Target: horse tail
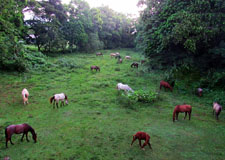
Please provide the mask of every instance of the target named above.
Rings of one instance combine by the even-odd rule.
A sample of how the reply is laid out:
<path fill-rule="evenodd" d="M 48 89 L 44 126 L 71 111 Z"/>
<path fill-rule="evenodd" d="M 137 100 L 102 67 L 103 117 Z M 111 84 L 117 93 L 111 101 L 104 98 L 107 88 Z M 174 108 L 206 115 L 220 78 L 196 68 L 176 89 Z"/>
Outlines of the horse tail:
<path fill-rule="evenodd" d="M 64 94 L 65 96 L 66 101 L 68 99 L 66 94 Z"/>
<path fill-rule="evenodd" d="M 28 94 L 25 94 L 24 97 L 27 98 L 28 98 Z"/>
<path fill-rule="evenodd" d="M 7 126 L 5 129 L 5 137 L 7 140 L 8 136 L 7 131 Z"/>
<path fill-rule="evenodd" d="M 50 99 L 50 104 L 52 104 L 53 99 L 54 101 L 55 96 L 52 96 Z"/>

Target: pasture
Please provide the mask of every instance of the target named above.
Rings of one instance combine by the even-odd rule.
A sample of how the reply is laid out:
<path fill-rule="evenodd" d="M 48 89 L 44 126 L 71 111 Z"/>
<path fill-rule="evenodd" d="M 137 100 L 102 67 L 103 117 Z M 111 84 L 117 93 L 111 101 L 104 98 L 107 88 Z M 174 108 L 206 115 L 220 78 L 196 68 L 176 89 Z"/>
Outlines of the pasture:
<path fill-rule="evenodd" d="M 73 160 L 82 159 L 101 160 L 124 159 L 135 160 L 144 159 L 159 160 L 188 159 L 197 160 L 201 159 L 208 160 L 216 159 L 220 160 L 225 159 L 225 113 L 223 108 L 218 121 L 212 115 L 212 104 L 205 103 L 206 97 L 200 97 L 190 94 L 181 94 L 175 88 L 173 92 L 161 90 L 159 94 L 159 98 L 153 103 L 143 103 L 139 102 L 134 105 L 130 105 L 121 99 L 120 95 L 116 89 L 116 84 L 120 82 L 128 85 L 133 89 L 153 90 L 159 93 L 159 83 L 161 79 L 160 73 L 153 72 L 145 73 L 145 68 L 140 65 L 138 69 L 130 67 L 131 63 L 142 59 L 139 54 L 131 50 L 107 50 L 103 51 L 104 56 L 97 56 L 94 54 L 68 54 L 49 57 L 47 60 L 53 64 L 43 71 L 35 71 L 27 73 L 1 73 L 0 86 L 0 159 L 9 156 L 12 160 L 31 159 L 46 159 L 50 160 L 57 159 L 64 159 Z M 37 144 L 33 143 L 31 135 L 29 132 L 30 142 L 20 142 L 21 135 L 13 135 L 12 140 L 15 145 L 8 144 L 9 148 L 5 149 L 5 141 L 4 128 L 11 124 L 20 124 L 22 123 L 28 123 L 34 128 L 37 134 Z M 191 120 L 183 120 L 184 114 L 179 114 L 179 120 L 173 123 L 172 118 L 173 109 L 176 105 L 185 103 L 192 105 L 192 116 Z M 132 136 L 138 131 L 142 131 L 147 132 L 151 137 L 150 141 L 153 149 L 152 151 L 146 146 L 144 151 L 140 149 L 137 141 L 131 146 Z M 54 94 L 62 92 L 66 93 L 68 97 L 69 105 L 54 110 L 48 99 Z M 122 57 L 127 56 L 131 56 L 131 60 L 124 60 L 122 64 L 117 64 L 117 59 L 109 57 L 109 53 L 119 51 Z M 24 106 L 21 94 L 22 88 L 27 88 L 30 94 L 29 99 L 29 104 Z M 100 66 L 100 72 L 93 71 L 89 70 L 92 65 Z"/>

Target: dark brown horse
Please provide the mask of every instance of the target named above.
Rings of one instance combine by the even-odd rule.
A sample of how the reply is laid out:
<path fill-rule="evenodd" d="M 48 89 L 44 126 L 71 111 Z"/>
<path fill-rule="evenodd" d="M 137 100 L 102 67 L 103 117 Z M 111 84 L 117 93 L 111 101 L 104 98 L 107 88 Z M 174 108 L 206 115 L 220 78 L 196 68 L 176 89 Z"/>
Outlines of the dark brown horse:
<path fill-rule="evenodd" d="M 176 120 L 178 120 L 178 115 L 181 111 L 181 113 L 185 112 L 185 115 L 184 120 L 186 117 L 188 112 L 189 116 L 189 121 L 191 118 L 192 107 L 189 105 L 184 104 L 182 105 L 178 105 L 174 108 L 173 115 L 173 123 L 175 121 L 175 117 L 176 115 Z"/>
<path fill-rule="evenodd" d="M 149 148 L 152 149 L 151 145 L 149 141 L 150 141 L 150 137 L 147 133 L 143 132 L 137 132 L 134 136 L 133 134 L 133 139 L 131 145 L 132 147 L 132 145 L 137 138 L 139 140 L 139 144 L 142 149 L 147 145 L 149 145 Z M 141 142 L 141 140 L 145 140 L 145 142 L 142 147 Z"/>
<path fill-rule="evenodd" d="M 96 66 L 91 66 L 91 72 L 94 68 L 95 70 L 100 72 L 100 67 Z"/>
<path fill-rule="evenodd" d="M 33 139 L 36 144 L 37 138 L 37 136 L 33 128 L 29 125 L 25 123 L 23 124 L 13 125 L 9 125 L 9 126 L 5 128 L 5 132 L 6 144 L 6 149 L 8 146 L 8 142 L 9 140 L 11 144 L 14 145 L 11 139 L 12 136 L 15 132 L 15 134 L 19 134 L 23 133 L 23 135 L 21 139 L 22 142 L 25 134 L 26 135 L 26 139 L 29 143 L 28 136 L 28 132 L 31 132 L 32 136 Z"/>
<path fill-rule="evenodd" d="M 171 90 L 172 93 L 173 89 L 169 83 L 162 80 L 161 82 L 160 80 L 160 91 L 163 86 L 165 89 L 168 88 Z"/>
<path fill-rule="evenodd" d="M 138 68 L 138 64 L 139 65 L 137 62 L 133 62 L 131 65 L 132 69 L 134 67 Z"/>

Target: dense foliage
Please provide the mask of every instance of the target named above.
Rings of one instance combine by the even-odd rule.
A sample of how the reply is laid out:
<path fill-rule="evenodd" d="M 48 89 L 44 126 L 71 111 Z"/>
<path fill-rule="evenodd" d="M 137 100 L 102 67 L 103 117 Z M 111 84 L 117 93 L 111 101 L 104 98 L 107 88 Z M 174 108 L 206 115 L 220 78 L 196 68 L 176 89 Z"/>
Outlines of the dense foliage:
<path fill-rule="evenodd" d="M 172 67 L 172 70 L 176 71 L 180 71 L 179 77 L 183 76 L 187 77 L 194 72 L 199 73 L 198 77 L 208 77 L 207 82 L 203 79 L 201 84 L 197 85 L 204 87 L 206 83 L 214 85 L 213 81 L 216 79 L 216 83 L 224 81 L 225 55 L 225 0 L 189 0 L 191 1 L 183 0 L 140 0 L 139 3 L 140 6 L 144 5 L 147 8 L 142 12 L 139 24 L 137 26 L 137 36 L 136 38 L 137 48 L 142 49 L 147 57 L 150 59 L 153 68 L 162 68 L 167 69 Z M 197 80 L 196 75 L 193 79 Z M 172 78 L 179 78 L 177 76 Z"/>

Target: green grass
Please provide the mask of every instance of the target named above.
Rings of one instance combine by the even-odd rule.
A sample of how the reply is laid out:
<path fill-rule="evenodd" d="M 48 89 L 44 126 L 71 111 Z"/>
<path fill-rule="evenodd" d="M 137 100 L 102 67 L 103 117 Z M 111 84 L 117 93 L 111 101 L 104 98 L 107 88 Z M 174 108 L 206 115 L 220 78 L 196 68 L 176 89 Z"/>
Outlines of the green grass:
<path fill-rule="evenodd" d="M 104 50 L 104 57 L 96 57 L 95 54 L 72 54 L 55 56 L 47 60 L 54 64 L 44 70 L 21 74 L 17 73 L 1 73 L 0 85 L 0 159 L 9 156 L 12 160 L 31 159 L 67 159 L 71 160 L 84 159 L 99 160 L 126 159 L 132 160 L 144 159 L 159 160 L 190 159 L 194 160 L 207 159 L 216 159 L 220 160 L 225 159 L 225 124 L 224 109 L 221 113 L 219 122 L 212 115 L 212 106 L 206 103 L 204 98 L 199 98 L 194 95 L 187 94 L 185 95 L 181 94 L 175 89 L 173 93 L 170 92 L 160 91 L 158 100 L 153 103 L 142 103 L 130 104 L 120 98 L 120 95 L 115 88 L 118 82 L 129 84 L 134 90 L 142 89 L 147 91 L 151 89 L 159 93 L 159 82 L 161 78 L 160 74 L 154 72 L 144 73 L 145 69 L 142 65 L 139 69 L 130 68 L 130 64 L 134 61 L 140 61 L 141 58 L 139 54 L 129 50 Z M 28 123 L 37 131 L 38 141 L 36 144 L 32 141 L 28 142 L 20 142 L 21 135 L 13 135 L 12 140 L 16 145 L 9 144 L 9 149 L 5 148 L 4 128 L 10 124 L 19 124 L 22 123 Z M 191 121 L 181 119 L 185 114 L 179 114 L 179 122 L 172 123 L 172 113 L 175 105 L 184 103 L 189 104 L 193 106 L 192 118 Z M 139 148 L 137 140 L 131 148 L 132 136 L 138 131 L 144 131 L 150 134 L 153 151 L 148 148 L 144 151 Z M 60 93 L 62 92 L 67 93 L 69 100 L 69 105 L 55 110 L 49 103 L 49 98 L 55 93 Z M 121 64 L 117 64 L 114 58 L 110 58 L 109 53 L 119 51 L 123 57 L 126 55 L 131 55 L 133 60 L 126 60 Z M 30 93 L 29 101 L 30 105 L 24 106 L 22 102 L 21 92 L 23 88 L 27 88 Z M 90 65 L 100 65 L 101 72 L 90 71 Z M 28 139 L 32 139 L 31 134 Z"/>

